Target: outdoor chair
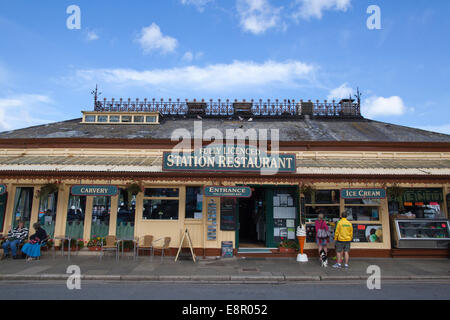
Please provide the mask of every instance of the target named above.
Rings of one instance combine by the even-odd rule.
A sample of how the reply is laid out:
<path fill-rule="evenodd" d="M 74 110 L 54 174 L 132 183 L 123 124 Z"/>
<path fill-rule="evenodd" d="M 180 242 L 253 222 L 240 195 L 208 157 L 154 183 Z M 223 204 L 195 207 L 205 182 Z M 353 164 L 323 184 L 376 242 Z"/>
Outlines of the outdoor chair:
<path fill-rule="evenodd" d="M 150 258 L 152 257 L 153 253 L 153 241 L 154 237 L 151 235 L 145 235 L 143 238 L 143 245 L 140 245 L 139 240 L 137 243 L 137 255 L 139 258 L 139 250 L 144 250 L 142 251 L 149 250 L 150 252 Z"/>
<path fill-rule="evenodd" d="M 170 241 L 171 241 L 171 237 L 164 237 L 166 238 L 161 238 L 154 241 L 155 242 L 162 240 L 164 240 L 164 242 L 162 246 L 153 246 L 153 255 L 156 248 L 156 250 L 161 250 L 161 260 L 162 262 L 164 257 L 165 251 L 169 249 Z"/>
<path fill-rule="evenodd" d="M 101 260 L 106 251 L 115 251 L 116 253 L 116 260 L 119 260 L 119 245 L 121 241 L 121 240 L 116 239 L 116 236 L 106 236 L 105 239 L 105 245 L 102 240 L 102 243 L 100 257 Z"/>

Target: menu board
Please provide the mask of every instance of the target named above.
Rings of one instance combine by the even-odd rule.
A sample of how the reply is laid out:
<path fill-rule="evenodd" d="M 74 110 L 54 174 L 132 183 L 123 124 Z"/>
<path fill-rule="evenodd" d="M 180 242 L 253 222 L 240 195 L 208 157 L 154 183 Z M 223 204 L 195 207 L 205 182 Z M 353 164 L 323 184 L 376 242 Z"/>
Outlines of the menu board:
<path fill-rule="evenodd" d="M 235 231 L 236 229 L 237 224 L 236 222 L 237 218 L 236 211 L 236 201 L 235 199 L 227 198 L 222 198 L 221 201 L 220 227 L 220 230 L 225 231 Z"/>
<path fill-rule="evenodd" d="M 215 200 L 214 199 L 210 199 L 207 204 L 207 239 L 208 241 L 212 241 L 216 240 L 217 236 L 217 205 Z"/>
<path fill-rule="evenodd" d="M 222 248 L 221 246 L 222 255 L 221 253 L 222 258 L 232 258 L 233 256 L 233 242 L 231 241 L 222 241 Z"/>
<path fill-rule="evenodd" d="M 353 242 L 366 243 L 370 242 L 371 243 L 381 243 L 382 241 L 382 225 L 362 224 L 353 224 Z"/>

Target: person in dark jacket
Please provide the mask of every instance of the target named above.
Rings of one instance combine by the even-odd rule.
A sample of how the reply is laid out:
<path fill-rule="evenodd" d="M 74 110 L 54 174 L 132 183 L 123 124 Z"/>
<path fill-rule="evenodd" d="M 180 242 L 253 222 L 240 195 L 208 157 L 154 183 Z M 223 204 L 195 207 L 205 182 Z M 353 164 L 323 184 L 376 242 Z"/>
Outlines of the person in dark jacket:
<path fill-rule="evenodd" d="M 4 251 L 4 254 L 2 258 L 3 259 L 7 258 L 8 256 L 9 249 L 11 249 L 11 254 L 13 259 L 17 259 L 17 250 L 18 246 L 26 240 L 28 236 L 28 229 L 24 227 L 24 223 L 23 221 L 19 221 L 18 223 L 18 227 L 17 227 L 13 229 L 10 227 L 8 232 L 7 239 L 3 244 L 2 246 Z"/>
<path fill-rule="evenodd" d="M 41 227 L 39 223 L 34 223 L 33 226 L 36 232 L 34 234 L 30 236 L 30 241 L 23 246 L 22 251 L 24 253 L 28 256 L 28 260 L 35 260 L 39 258 L 41 254 L 40 249 L 43 244 L 44 244 L 48 237 L 46 231 L 42 228 Z"/>

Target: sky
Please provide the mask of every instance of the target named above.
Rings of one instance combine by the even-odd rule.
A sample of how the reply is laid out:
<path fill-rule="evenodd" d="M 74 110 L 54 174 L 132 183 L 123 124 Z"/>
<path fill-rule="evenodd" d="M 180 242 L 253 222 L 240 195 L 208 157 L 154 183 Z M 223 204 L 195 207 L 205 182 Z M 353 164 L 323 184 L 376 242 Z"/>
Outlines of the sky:
<path fill-rule="evenodd" d="M 338 100 L 355 93 L 358 86 L 362 94 L 362 115 L 370 119 L 450 134 L 450 0 L 212 0 L 90 0 L 33 0 L 0 0 L 0 132 L 81 117 L 81 111 L 93 110 L 92 90 L 98 85 L 102 98 L 147 99 L 243 99 Z"/>

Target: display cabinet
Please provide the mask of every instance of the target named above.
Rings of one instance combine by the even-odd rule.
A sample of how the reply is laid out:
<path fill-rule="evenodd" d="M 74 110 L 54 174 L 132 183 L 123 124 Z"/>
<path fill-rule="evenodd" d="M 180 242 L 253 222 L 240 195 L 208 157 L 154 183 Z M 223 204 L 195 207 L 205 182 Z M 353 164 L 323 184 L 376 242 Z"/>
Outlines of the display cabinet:
<path fill-rule="evenodd" d="M 450 235 L 449 220 L 409 219 L 404 220 L 395 220 L 395 229 L 396 233 L 394 237 L 395 245 L 398 248 L 419 248 L 442 249 L 448 248 L 450 241 Z"/>

